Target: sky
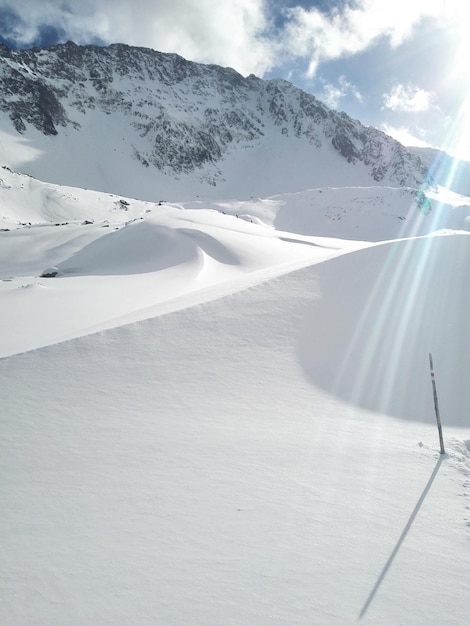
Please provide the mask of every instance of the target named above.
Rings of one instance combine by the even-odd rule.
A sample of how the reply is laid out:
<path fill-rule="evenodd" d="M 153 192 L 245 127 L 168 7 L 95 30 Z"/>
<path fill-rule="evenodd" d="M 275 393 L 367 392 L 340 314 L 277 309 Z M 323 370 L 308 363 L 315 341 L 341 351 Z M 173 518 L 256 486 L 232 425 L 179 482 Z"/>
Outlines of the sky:
<path fill-rule="evenodd" d="M 245 76 L 252 73 L 262 78 L 284 78 L 316 96 L 328 105 L 393 136 L 406 145 L 427 146 L 444 149 L 470 161 L 470 72 L 466 63 L 470 53 L 470 41 L 466 33 L 470 10 L 459 0 L 237 0 L 0 0 L 0 41 L 13 48 L 51 45 L 71 40 L 78 44 L 98 44 L 123 43 L 151 48 L 163 52 L 175 52 L 192 61 L 230 66 Z"/>

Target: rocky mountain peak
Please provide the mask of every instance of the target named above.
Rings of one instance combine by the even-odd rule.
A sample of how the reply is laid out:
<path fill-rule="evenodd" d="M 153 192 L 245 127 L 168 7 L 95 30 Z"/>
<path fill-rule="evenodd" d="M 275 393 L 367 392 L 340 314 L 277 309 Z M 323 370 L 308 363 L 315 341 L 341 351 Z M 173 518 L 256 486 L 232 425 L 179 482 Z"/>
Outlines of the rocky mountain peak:
<path fill-rule="evenodd" d="M 418 156 L 378 130 L 366 127 L 342 113 L 331 110 L 313 96 L 280 79 L 263 80 L 252 75 L 244 77 L 231 68 L 194 63 L 179 56 L 116 43 L 107 47 L 81 46 L 69 42 L 57 46 L 14 51 L 0 45 L 0 114 L 8 118 L 16 132 L 29 137 L 34 129 L 47 136 L 68 138 L 72 148 L 77 133 L 91 133 L 91 116 L 109 116 L 115 120 L 116 131 L 125 136 L 128 155 L 150 171 L 157 171 L 173 178 L 183 175 L 191 175 L 215 187 L 226 181 L 225 162 L 251 150 L 270 153 L 284 149 L 310 155 L 312 170 L 324 154 L 333 152 L 341 164 L 365 168 L 372 184 L 384 182 L 397 185 L 420 186 L 426 175 L 426 167 Z M 265 164 L 259 163 L 261 176 Z"/>

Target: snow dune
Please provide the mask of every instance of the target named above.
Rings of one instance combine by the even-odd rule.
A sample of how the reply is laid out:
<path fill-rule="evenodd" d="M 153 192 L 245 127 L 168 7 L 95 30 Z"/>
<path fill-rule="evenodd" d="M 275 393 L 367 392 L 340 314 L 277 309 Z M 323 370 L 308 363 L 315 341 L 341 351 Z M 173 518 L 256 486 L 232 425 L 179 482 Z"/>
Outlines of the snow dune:
<path fill-rule="evenodd" d="M 367 409 L 419 421 L 425 420 L 430 410 L 422 401 L 429 393 L 428 353 L 432 352 L 440 366 L 441 402 L 445 405 L 446 423 L 463 427 L 470 426 L 467 408 L 470 404 L 469 374 L 470 334 L 468 330 L 470 315 L 470 236 L 466 233 L 449 232 L 431 237 L 392 242 L 348 254 L 317 267 L 319 295 L 312 302 L 300 340 L 301 359 L 309 379 L 330 392 Z"/>
<path fill-rule="evenodd" d="M 41 196 L 20 219 L 12 208 L 4 211 L 9 230 L 0 233 L 0 281 L 2 410 L 0 448 L 1 613 L 5 625 L 162 624 L 372 624 L 464 625 L 468 620 L 470 435 L 468 378 L 470 234 L 451 230 L 424 237 L 374 244 L 275 229 L 266 211 L 274 201 L 262 201 L 243 212 L 237 203 L 215 206 L 139 203 L 101 194 L 82 196 L 78 189 L 54 208 Z M 447 454 L 440 457 L 427 359 L 433 351 Z M 63 272 L 58 278 L 40 278 L 41 271 L 52 264 Z"/>
<path fill-rule="evenodd" d="M 5 356 L 182 308 L 231 293 L 296 268 L 369 244 L 358 242 L 304 236 L 279 231 L 254 218 L 228 214 L 221 209 L 185 207 L 181 204 L 151 203 L 83 190 L 59 187 L 3 170 L 0 194 L 4 204 L 4 229 L 0 234 L 0 292 L 3 324 L 0 329 L 0 356 Z M 43 270 L 51 267 L 59 269 L 60 276 L 54 279 L 42 277 Z M 11 327 L 22 331 L 12 333 Z"/>
<path fill-rule="evenodd" d="M 3 322 L 0 332 L 0 355 L 4 356 L 149 317 L 233 292 L 317 260 L 331 257 L 341 251 L 364 245 L 359 243 L 291 236 L 212 211 L 186 211 L 173 207 L 158 207 L 158 216 L 116 225 L 100 224 L 65 224 L 57 226 L 27 227 L 0 234 L 3 244 L 0 250 L 2 312 Z M 40 275 L 49 267 L 55 267 L 61 274 L 56 278 L 44 278 Z M 22 332 L 11 333 L 13 326 Z"/>

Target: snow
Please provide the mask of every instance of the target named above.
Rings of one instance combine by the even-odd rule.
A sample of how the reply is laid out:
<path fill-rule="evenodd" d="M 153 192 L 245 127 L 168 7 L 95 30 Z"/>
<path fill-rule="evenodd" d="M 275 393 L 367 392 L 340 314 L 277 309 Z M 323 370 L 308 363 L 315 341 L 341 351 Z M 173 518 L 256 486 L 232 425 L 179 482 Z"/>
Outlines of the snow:
<path fill-rule="evenodd" d="M 3 323 L 0 329 L 0 356 L 6 356 L 91 332 L 146 318 L 239 290 L 317 260 L 329 258 L 342 251 L 363 247 L 367 243 L 325 238 L 307 237 L 275 230 L 250 218 L 245 219 L 211 208 L 145 202 L 97 192 L 61 187 L 3 170 L 0 196 L 4 209 L 3 221 L 7 229 L 0 233 L 0 293 L 3 297 L 2 311 Z M 55 280 L 42 277 L 45 269 L 55 266 L 62 275 Z M 15 325 L 23 329 L 21 333 L 10 333 Z M 60 315 L 51 315 L 51 309 L 58 310 Z M 29 322 L 33 310 L 35 323 Z"/>
<path fill-rule="evenodd" d="M 319 236 L 305 206 L 312 197 L 327 195 L 318 222 L 327 226 L 326 212 L 337 196 L 366 206 L 371 190 L 347 188 L 256 199 L 151 203 L 109 194 L 52 186 L 1 169 L 2 230 L 0 234 L 0 378 L 2 382 L 0 480 L 0 595 L 2 622 L 8 626 L 108 624 L 259 624 L 467 624 L 470 521 L 469 353 L 470 349 L 470 233 L 439 221 L 437 233 L 399 239 L 382 206 L 399 208 L 399 192 L 383 190 L 384 205 L 376 204 L 374 218 L 353 210 L 361 234 L 369 229 L 375 243 L 331 227 L 327 238 Z M 428 362 L 429 351 L 433 356 L 447 454 L 440 456 Z M 444 196 L 450 210 L 468 205 L 468 199 Z M 39 275 L 52 266 L 62 274 L 50 279 Z M 410 209 L 408 191 L 402 191 L 403 215 Z"/>
<path fill-rule="evenodd" d="M 220 79 L 213 78 L 207 82 L 190 79 L 179 87 L 152 81 L 145 83 L 140 75 L 128 79 L 114 75 L 112 92 L 117 101 L 105 103 L 90 82 L 66 85 L 62 80 L 50 77 L 46 80 L 56 88 L 70 93 L 62 103 L 71 121 L 54 136 L 47 136 L 28 122 L 25 137 L 14 131 L 10 119 L 0 115 L 0 163 L 48 182 L 108 192 L 153 201 L 164 199 L 174 202 L 191 201 L 197 198 L 216 200 L 223 198 L 246 199 L 253 197 L 296 192 L 320 186 L 352 186 L 373 184 L 370 167 L 361 162 L 350 164 L 331 144 L 331 121 L 326 120 L 323 124 L 314 123 L 300 136 L 291 119 L 282 126 L 258 111 L 262 105 L 267 111 L 271 101 L 258 102 L 259 91 L 239 90 L 236 100 L 220 93 Z M 247 120 L 248 129 L 233 127 L 233 141 L 220 160 L 202 164 L 189 172 L 164 171 L 148 163 L 156 149 L 153 125 L 161 114 L 169 125 L 202 123 L 209 110 L 239 115 Z M 299 109 L 299 92 L 284 81 L 278 106 L 290 111 Z M 260 125 L 261 135 L 249 139 L 251 124 Z M 96 97 L 102 105 L 95 107 L 91 104 Z M 207 90 L 202 96 L 198 95 L 200 88 Z M 173 151 L 181 150 L 176 143 Z M 387 175 L 382 182 L 390 182 Z M 93 147 L 90 151 L 90 137 Z"/>

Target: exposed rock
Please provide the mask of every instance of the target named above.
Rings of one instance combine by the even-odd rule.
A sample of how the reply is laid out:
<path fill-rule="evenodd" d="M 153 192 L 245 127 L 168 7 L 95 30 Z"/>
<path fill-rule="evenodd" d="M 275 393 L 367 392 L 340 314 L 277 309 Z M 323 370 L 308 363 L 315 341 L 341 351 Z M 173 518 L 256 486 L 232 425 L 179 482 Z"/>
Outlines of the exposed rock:
<path fill-rule="evenodd" d="M 165 54 L 146 49 L 117 44 L 106 47 L 82 46 L 70 42 L 56 46 L 14 51 L 0 44 L 0 110 L 5 112 L 18 133 L 27 134 L 30 126 L 47 135 L 54 136 L 71 126 L 79 130 L 85 114 L 95 110 L 123 116 L 136 135 L 146 140 L 129 149 L 144 168 L 153 167 L 172 176 L 197 171 L 205 166 L 213 168 L 204 175 L 215 185 L 220 177 L 219 163 L 232 151 L 263 141 L 267 132 L 308 141 L 314 151 L 324 146 L 331 146 L 350 164 L 361 162 L 369 168 L 371 180 L 379 182 L 386 179 L 399 185 L 420 186 L 428 170 L 418 156 L 376 129 L 368 128 L 344 114 L 331 110 L 310 94 L 306 93 L 284 80 L 262 80 L 252 75 L 245 78 L 232 69 L 190 62 L 175 54 Z"/>

